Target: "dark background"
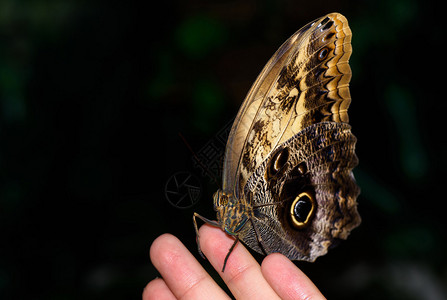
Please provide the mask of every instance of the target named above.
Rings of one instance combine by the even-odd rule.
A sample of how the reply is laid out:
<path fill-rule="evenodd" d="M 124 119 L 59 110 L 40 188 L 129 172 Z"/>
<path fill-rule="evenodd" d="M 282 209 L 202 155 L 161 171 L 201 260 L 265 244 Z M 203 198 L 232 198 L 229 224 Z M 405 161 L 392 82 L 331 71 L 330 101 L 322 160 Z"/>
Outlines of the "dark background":
<path fill-rule="evenodd" d="M 212 194 L 218 187 L 194 162 L 188 146 L 199 153 L 231 121 L 255 78 L 269 58 L 286 39 L 303 25 L 329 12 L 338 11 L 348 18 L 353 34 L 353 42 L 350 120 L 358 140 L 359 167 L 354 172 L 363 191 L 358 200 L 363 222 L 348 240 L 313 264 L 297 263 L 329 299 L 442 299 L 447 297 L 447 244 L 444 185 L 447 162 L 443 114 L 446 108 L 444 91 L 445 29 L 440 11 L 445 10 L 425 0 L 365 1 L 164 1 L 159 2 L 105 1 L 22 1 L 4 0 L 0 7 L 0 299 L 110 299 L 139 298 L 146 283 L 158 274 L 150 262 L 148 253 L 151 242 L 161 233 L 172 232 L 197 256 L 192 219 L 193 210 L 213 219 Z M 201 185 L 199 203 L 188 209 L 177 209 L 167 201 L 165 189 L 169 179 L 179 171 L 194 175 Z"/>

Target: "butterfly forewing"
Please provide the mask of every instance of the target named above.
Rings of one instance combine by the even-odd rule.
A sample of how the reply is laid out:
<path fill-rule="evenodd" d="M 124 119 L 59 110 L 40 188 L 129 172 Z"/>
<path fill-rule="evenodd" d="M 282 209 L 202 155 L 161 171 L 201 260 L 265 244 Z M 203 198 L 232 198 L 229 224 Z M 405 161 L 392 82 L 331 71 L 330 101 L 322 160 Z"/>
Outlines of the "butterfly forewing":
<path fill-rule="evenodd" d="M 304 34 L 308 33 L 308 29 L 312 26 L 313 22 L 308 24 L 299 30 L 286 41 L 276 52 L 265 66 L 252 86 L 245 99 L 235 119 L 226 145 L 225 158 L 223 172 L 223 186 L 222 190 L 227 193 L 233 193 L 238 194 L 237 183 L 237 174 L 241 160 L 242 152 L 247 143 L 248 134 L 253 126 L 253 122 L 257 117 L 261 105 L 265 102 L 266 96 L 269 93 L 272 86 L 277 80 L 283 66 L 288 64 L 292 56 L 298 49 Z"/>
<path fill-rule="evenodd" d="M 351 51 L 350 41 L 351 33 L 346 20 L 342 15 L 335 13 L 321 18 L 307 25 L 298 31 L 284 43 L 267 64 L 252 87 L 243 104 L 234 123 L 226 148 L 225 161 L 223 175 L 223 191 L 239 196 L 248 178 L 272 151 L 276 147 L 309 125 L 323 121 L 348 122 L 346 110 L 350 102 L 348 85 L 351 73 L 348 62 Z"/>

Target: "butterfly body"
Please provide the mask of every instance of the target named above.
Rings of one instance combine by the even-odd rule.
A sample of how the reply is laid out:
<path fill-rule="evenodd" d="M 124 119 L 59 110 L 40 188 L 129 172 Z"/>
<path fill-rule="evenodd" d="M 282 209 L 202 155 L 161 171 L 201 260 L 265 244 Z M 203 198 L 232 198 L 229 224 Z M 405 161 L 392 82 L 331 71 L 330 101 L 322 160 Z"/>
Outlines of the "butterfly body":
<path fill-rule="evenodd" d="M 219 225 L 227 234 L 234 235 L 238 235 L 240 231 L 248 220 L 251 213 L 251 209 L 250 204 L 243 200 L 246 198 L 240 200 L 230 195 L 225 194 L 220 190 L 215 193 L 214 198 L 214 207 L 217 212 L 217 221 Z"/>
<path fill-rule="evenodd" d="M 347 112 L 351 100 L 349 90 L 351 72 L 348 62 L 351 52 L 351 33 L 345 17 L 334 12 L 301 28 L 280 47 L 261 72 L 244 101 L 234 122 L 226 147 L 222 189 L 214 194 L 214 207 L 217 212 L 217 220 L 212 223 L 259 253 L 279 252 L 294 260 L 314 261 L 317 257 L 325 254 L 330 246 L 339 239 L 346 239 L 350 231 L 360 223 L 356 200 L 359 193 L 352 171 L 358 162 L 355 152 L 356 137 L 351 133 Z M 210 221 L 196 214 L 206 222 Z"/>

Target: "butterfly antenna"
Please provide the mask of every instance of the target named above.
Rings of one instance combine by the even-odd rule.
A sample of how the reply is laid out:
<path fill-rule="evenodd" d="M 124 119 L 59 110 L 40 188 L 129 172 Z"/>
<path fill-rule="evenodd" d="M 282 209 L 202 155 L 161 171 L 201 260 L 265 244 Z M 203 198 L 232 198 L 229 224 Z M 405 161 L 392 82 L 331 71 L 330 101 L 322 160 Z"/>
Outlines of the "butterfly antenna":
<path fill-rule="evenodd" d="M 214 174 L 210 171 L 208 167 L 202 163 L 202 162 L 196 154 L 192 148 L 181 133 L 179 132 L 178 134 L 186 146 L 190 151 L 195 159 L 200 165 L 206 173 L 207 173 L 217 186 L 221 187 L 217 179 Z"/>

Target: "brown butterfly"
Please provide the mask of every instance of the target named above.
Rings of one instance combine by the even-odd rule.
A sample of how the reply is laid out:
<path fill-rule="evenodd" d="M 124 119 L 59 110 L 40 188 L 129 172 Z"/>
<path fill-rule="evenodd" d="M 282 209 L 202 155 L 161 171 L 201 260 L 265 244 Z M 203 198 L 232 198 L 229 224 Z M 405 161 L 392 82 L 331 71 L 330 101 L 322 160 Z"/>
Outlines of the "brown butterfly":
<path fill-rule="evenodd" d="M 226 146 L 222 189 L 214 193 L 214 208 L 217 212 L 217 221 L 209 220 L 194 212 L 193 220 L 198 240 L 199 238 L 196 217 L 211 225 L 218 227 L 236 238 L 224 261 L 223 272 L 231 251 L 239 240 L 257 252 L 265 254 L 280 252 L 292 260 L 314 261 L 318 257 L 327 253 L 328 249 L 337 240 L 347 238 L 351 230 L 361 224 L 356 199 L 360 192 L 351 170 L 359 163 L 355 151 L 356 138 L 351 132 L 347 111 L 351 101 L 349 89 L 351 71 L 348 61 L 352 51 L 351 40 L 352 34 L 346 18 L 338 13 L 331 13 L 303 27 L 290 37 L 277 51 L 264 68 L 253 85 L 243 103 L 233 124 Z"/>

